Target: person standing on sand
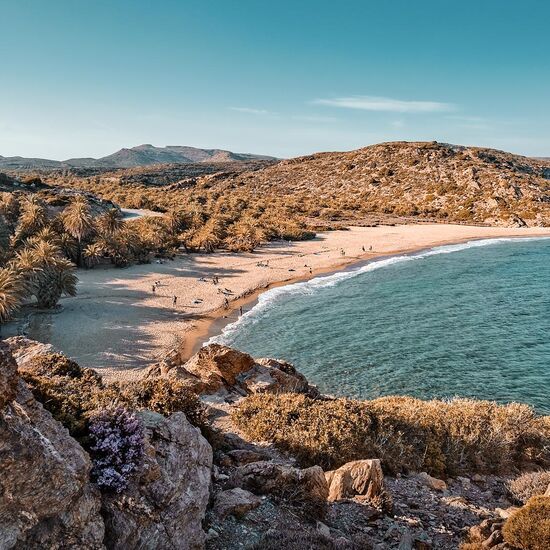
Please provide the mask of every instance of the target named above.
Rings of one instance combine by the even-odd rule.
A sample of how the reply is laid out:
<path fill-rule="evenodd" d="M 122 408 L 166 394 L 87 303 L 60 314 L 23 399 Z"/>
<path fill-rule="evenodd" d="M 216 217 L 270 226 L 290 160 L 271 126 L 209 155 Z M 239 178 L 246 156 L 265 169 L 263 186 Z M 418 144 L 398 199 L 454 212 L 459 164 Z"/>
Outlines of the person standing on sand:
<path fill-rule="evenodd" d="M 239 308 L 240 317 L 241 316 L 243 315 L 243 309 L 241 305 Z"/>
<path fill-rule="evenodd" d="M 366 252 L 365 248 L 366 247 L 362 246 L 362 251 L 365 252 Z"/>
<path fill-rule="evenodd" d="M 152 286 L 152 292 L 155 293 L 156 289 L 156 287 L 154 283 Z"/>
<path fill-rule="evenodd" d="M 224 309 L 228 309 L 229 307 L 229 302 L 226 296 L 224 299 Z"/>
<path fill-rule="evenodd" d="M 177 296 L 174 296 L 173 298 L 173 302 L 172 303 L 174 308 L 176 306 L 177 302 Z"/>

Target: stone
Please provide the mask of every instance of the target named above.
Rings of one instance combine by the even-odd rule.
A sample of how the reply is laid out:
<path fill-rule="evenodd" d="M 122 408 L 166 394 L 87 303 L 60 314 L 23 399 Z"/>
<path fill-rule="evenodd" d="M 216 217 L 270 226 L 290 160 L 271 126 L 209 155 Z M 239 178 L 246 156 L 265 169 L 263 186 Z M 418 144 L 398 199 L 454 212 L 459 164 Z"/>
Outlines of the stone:
<path fill-rule="evenodd" d="M 18 382 L 17 369 L 17 365 L 7 345 L 0 342 L 0 411 L 9 403 L 15 399 L 17 391 Z"/>
<path fill-rule="evenodd" d="M 241 465 L 260 461 L 265 460 L 265 456 L 257 452 L 251 450 L 243 449 L 237 449 L 226 452 L 226 454 L 233 464 Z"/>
<path fill-rule="evenodd" d="M 381 494 L 384 487 L 383 474 L 379 458 L 370 460 L 359 460 L 350 462 L 335 470 L 324 473 L 329 488 L 328 501 L 334 501 L 346 498 L 351 498 L 357 495 L 365 495 L 368 500 L 373 500 Z"/>
<path fill-rule="evenodd" d="M 327 525 L 320 521 L 316 521 L 316 529 L 319 533 L 325 537 L 330 538 L 331 534 L 330 529 Z"/>
<path fill-rule="evenodd" d="M 417 478 L 425 485 L 430 488 L 439 491 L 443 491 L 447 489 L 447 485 L 445 481 L 431 476 L 425 472 L 420 472 L 422 473 L 417 474 Z"/>
<path fill-rule="evenodd" d="M 143 470 L 124 494 L 105 496 L 103 502 L 103 510 L 108 548 L 169 548 L 182 550 L 203 548 L 205 537 L 201 523 L 204 518 L 208 501 L 212 463 L 212 449 L 197 429 L 188 422 L 183 412 L 176 413 L 167 418 L 149 411 L 140 414 L 146 430 L 146 457 Z"/>
<path fill-rule="evenodd" d="M 237 467 L 232 473 L 228 482 L 230 486 L 244 488 L 258 494 L 283 493 L 294 492 L 300 494 L 300 498 L 308 498 L 320 501 L 326 501 L 328 494 L 328 486 L 323 471 L 318 465 L 302 470 L 291 466 L 265 461 L 260 461 Z"/>
<path fill-rule="evenodd" d="M 5 339 L 5 341 L 19 368 L 23 368 L 35 358 L 36 356 L 46 354 L 55 353 L 55 350 L 51 344 L 46 344 L 33 340 L 27 338 L 23 336 L 16 336 Z"/>
<path fill-rule="evenodd" d="M 239 376 L 239 384 L 245 389 L 248 394 L 253 393 L 304 393 L 314 397 L 318 396 L 318 391 L 313 387 L 309 385 L 307 379 L 300 373 L 296 370 L 294 366 L 287 362 L 270 358 L 259 358 L 252 368 Z"/>
<path fill-rule="evenodd" d="M 544 494 L 544 496 L 546 496 L 550 497 L 550 484 L 549 484 Z"/>
<path fill-rule="evenodd" d="M 412 550 L 413 548 L 413 538 L 410 531 L 406 528 L 402 535 L 398 548 L 398 550 Z"/>
<path fill-rule="evenodd" d="M 228 515 L 232 515 L 238 518 L 242 517 L 249 511 L 261 505 L 262 499 L 248 491 L 240 488 L 234 488 L 223 491 L 217 495 L 213 507 L 213 513 L 221 519 L 225 519 Z"/>
<path fill-rule="evenodd" d="M 58 422 L 36 401 L 24 382 L 19 379 L 14 393 L 13 367 L 15 362 L 4 345 L 0 349 L 0 384 L 7 388 L 6 394 L 2 394 L 4 405 L 0 413 L 0 549 L 17 548 L 26 549 L 59 548 L 62 540 L 65 548 L 77 548 L 96 549 L 103 548 L 104 525 L 100 512 L 101 503 L 99 493 L 89 482 L 91 463 L 87 454 L 62 425 Z"/>
<path fill-rule="evenodd" d="M 499 516 L 500 518 L 504 519 L 508 519 L 512 514 L 518 510 L 520 508 L 516 507 L 513 506 L 505 509 L 500 508 L 496 508 L 495 511 Z"/>

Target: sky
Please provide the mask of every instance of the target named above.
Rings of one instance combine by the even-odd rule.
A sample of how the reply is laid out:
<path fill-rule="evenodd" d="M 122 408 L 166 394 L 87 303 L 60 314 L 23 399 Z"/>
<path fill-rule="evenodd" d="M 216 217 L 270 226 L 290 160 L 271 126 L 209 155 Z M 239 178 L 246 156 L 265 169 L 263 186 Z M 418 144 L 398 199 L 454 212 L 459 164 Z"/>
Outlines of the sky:
<path fill-rule="evenodd" d="M 532 156 L 550 156 L 550 3 L 546 0 L 445 0 L 413 2 L 409 0 L 274 0 L 0 0 L 0 155 L 64 159 L 83 156 L 100 157 L 125 147 L 148 143 L 158 146 L 185 145 L 288 157 L 328 150 L 349 150 L 386 140 L 428 140 L 491 147 Z"/>

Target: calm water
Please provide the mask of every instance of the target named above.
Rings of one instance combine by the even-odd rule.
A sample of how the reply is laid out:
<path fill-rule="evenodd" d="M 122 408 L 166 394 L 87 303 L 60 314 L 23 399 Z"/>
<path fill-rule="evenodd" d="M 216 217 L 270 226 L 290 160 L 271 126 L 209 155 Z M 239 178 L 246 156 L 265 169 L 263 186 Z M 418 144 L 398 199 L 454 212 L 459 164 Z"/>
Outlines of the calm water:
<path fill-rule="evenodd" d="M 441 247 L 415 255 L 384 259 L 350 271 L 271 290 L 261 296 L 257 305 L 215 339 L 248 352 L 255 356 L 273 356 L 289 360 L 324 392 L 352 397 L 369 398 L 391 394 L 408 394 L 423 398 L 461 396 L 492 399 L 502 402 L 519 401 L 531 404 L 540 412 L 550 413 L 550 239 L 501 239 Z"/>

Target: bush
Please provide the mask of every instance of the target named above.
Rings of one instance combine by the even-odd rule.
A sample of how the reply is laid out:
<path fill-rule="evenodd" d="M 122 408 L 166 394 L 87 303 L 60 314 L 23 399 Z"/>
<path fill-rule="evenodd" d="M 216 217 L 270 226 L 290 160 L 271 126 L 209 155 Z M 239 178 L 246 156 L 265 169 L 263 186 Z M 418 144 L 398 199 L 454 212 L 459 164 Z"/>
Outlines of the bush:
<path fill-rule="evenodd" d="M 294 394 L 273 395 L 261 394 L 247 397 L 233 413 L 233 420 L 244 433 L 253 439 L 273 442 L 279 448 L 293 455 L 304 465 L 320 464 L 324 469 L 334 468 L 352 460 L 367 458 L 380 458 L 386 471 L 392 473 L 425 470 L 436 476 L 456 475 L 462 473 L 507 473 L 528 460 L 544 466 L 550 464 L 550 424 L 547 417 L 537 417 L 529 406 L 514 404 L 503 406 L 491 402 L 460 399 L 449 401 L 424 401 L 408 397 L 391 397 L 368 401 L 358 401 L 345 399 L 317 400 Z"/>
<path fill-rule="evenodd" d="M 515 479 L 508 484 L 508 489 L 513 498 L 522 504 L 525 504 L 528 500 L 534 496 L 543 495 L 550 484 L 550 471 L 538 471 L 524 474 Z"/>
<path fill-rule="evenodd" d="M 144 456 L 145 439 L 143 426 L 136 416 L 119 407 L 101 411 L 92 416 L 89 423 L 90 445 L 89 449 L 93 464 L 92 473 L 92 479 L 102 490 L 120 493 L 126 489 L 131 476 L 139 470 Z"/>
<path fill-rule="evenodd" d="M 512 515 L 505 523 L 503 529 L 504 538 L 507 543 L 522 550 L 548 550 L 550 547 L 550 497 L 536 496 L 530 499 L 526 505 Z"/>
<path fill-rule="evenodd" d="M 184 412 L 188 420 L 195 426 L 203 428 L 207 425 L 206 411 L 196 394 L 190 392 L 182 381 L 165 378 L 152 378 L 137 381 L 117 386 L 119 393 L 118 401 L 130 410 L 140 410 L 147 409 L 168 416 L 176 412 Z"/>

